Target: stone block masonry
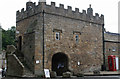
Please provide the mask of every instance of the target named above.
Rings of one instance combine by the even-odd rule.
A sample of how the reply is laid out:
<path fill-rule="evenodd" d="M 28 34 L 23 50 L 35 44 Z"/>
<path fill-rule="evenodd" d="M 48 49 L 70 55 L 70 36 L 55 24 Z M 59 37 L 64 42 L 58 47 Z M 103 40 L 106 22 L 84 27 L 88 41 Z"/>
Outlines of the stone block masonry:
<path fill-rule="evenodd" d="M 16 18 L 17 22 L 21 20 L 29 17 L 32 16 L 36 15 L 40 13 L 41 13 L 44 9 L 45 13 L 63 16 L 66 17 L 70 17 L 72 20 L 72 18 L 87 22 L 95 23 L 96 25 L 96 23 L 100 24 L 104 24 L 104 15 L 99 16 L 98 12 L 97 14 L 96 12 L 94 17 L 93 15 L 93 12 L 89 11 L 93 8 L 90 7 L 87 11 L 87 12 L 86 14 L 86 10 L 84 10 L 81 12 L 80 13 L 78 8 L 75 8 L 75 11 L 73 11 L 71 6 L 67 6 L 69 7 L 66 9 L 64 9 L 64 5 L 62 4 L 58 5 L 60 6 L 58 7 L 55 6 L 55 2 L 51 2 L 51 5 L 48 5 L 44 2 L 39 2 L 39 3 L 37 6 L 35 3 L 31 2 L 27 2 L 26 6 L 26 10 L 23 9 L 25 8 L 21 9 L 21 13 L 20 11 L 17 11 L 16 16 Z"/>
<path fill-rule="evenodd" d="M 64 9 L 64 5 L 62 4 L 58 7 L 55 6 L 55 2 L 51 2 L 51 5 L 48 5 L 44 2 L 39 2 L 37 6 L 34 2 L 27 2 L 26 5 L 26 10 L 22 9 L 21 11 L 17 11 L 16 16 L 16 29 L 18 33 L 16 33 L 16 37 L 18 40 L 17 46 L 20 48 L 21 53 L 23 53 L 25 62 L 31 70 L 35 75 L 40 75 L 43 71 L 43 69 L 49 69 L 50 71 L 54 71 L 59 75 L 67 71 L 71 72 L 74 74 L 87 72 L 91 72 L 95 70 L 101 70 L 101 66 L 103 63 L 103 40 L 102 36 L 103 32 L 102 30 L 104 25 L 104 15 L 99 16 L 97 12 L 94 17 L 93 12 L 93 10 L 90 5 L 90 7 L 86 10 L 88 11 L 84 10 L 81 13 L 77 7 L 73 12 L 71 5 L 70 7 L 69 5 L 67 9 Z"/>

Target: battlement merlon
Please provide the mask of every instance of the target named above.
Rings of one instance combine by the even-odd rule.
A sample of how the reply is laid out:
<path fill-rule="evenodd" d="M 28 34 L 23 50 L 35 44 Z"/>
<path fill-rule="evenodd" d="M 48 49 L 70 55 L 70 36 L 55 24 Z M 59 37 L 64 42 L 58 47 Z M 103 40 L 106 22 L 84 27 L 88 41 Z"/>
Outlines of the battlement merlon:
<path fill-rule="evenodd" d="M 24 10 L 24 8 L 19 11 L 16 12 L 16 21 L 18 22 L 24 19 L 35 15 L 40 13 L 44 11 L 46 13 L 54 15 L 54 14 L 57 15 L 64 17 L 66 17 L 74 19 L 83 21 L 88 22 L 94 23 L 97 24 L 104 24 L 104 15 L 100 14 L 102 15 L 100 17 L 98 13 L 95 13 L 95 16 L 93 16 L 93 9 L 91 8 L 91 4 L 90 6 L 87 10 L 87 13 L 86 10 L 84 10 L 81 12 L 80 13 L 78 8 L 75 8 L 75 11 L 73 11 L 71 6 L 67 6 L 69 7 L 66 9 L 65 9 L 63 4 L 60 4 L 59 7 L 56 7 L 55 2 L 51 2 L 51 5 L 46 4 L 46 2 L 38 2 L 38 5 L 36 5 L 36 3 L 31 2 L 27 2 L 26 5 L 26 10 Z"/>

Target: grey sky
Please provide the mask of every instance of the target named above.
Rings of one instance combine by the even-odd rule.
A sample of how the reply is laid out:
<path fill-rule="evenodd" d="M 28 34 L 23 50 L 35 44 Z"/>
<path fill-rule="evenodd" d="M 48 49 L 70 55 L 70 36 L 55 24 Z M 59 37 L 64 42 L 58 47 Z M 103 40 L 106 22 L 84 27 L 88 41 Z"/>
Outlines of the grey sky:
<path fill-rule="evenodd" d="M 117 33 L 118 31 L 118 1 L 120 0 L 46 0 L 47 4 L 50 4 L 51 1 L 56 2 L 56 6 L 59 6 L 60 3 L 65 5 L 64 6 L 66 9 L 68 5 L 73 7 L 71 8 L 74 10 L 75 8 L 79 8 L 79 9 L 81 13 L 83 9 L 88 10 L 86 9 L 90 6 L 88 5 L 91 4 L 93 9 L 94 14 L 97 13 L 99 13 L 99 15 L 103 14 L 105 17 L 105 27 L 107 31 L 113 32 Z M 0 22 L 2 26 L 2 28 L 7 29 L 11 27 L 12 26 L 16 26 L 16 11 L 26 7 L 26 2 L 30 0 L 2 0 L 0 3 Z M 32 2 L 36 2 L 36 4 L 37 4 L 39 0 L 31 0 Z"/>

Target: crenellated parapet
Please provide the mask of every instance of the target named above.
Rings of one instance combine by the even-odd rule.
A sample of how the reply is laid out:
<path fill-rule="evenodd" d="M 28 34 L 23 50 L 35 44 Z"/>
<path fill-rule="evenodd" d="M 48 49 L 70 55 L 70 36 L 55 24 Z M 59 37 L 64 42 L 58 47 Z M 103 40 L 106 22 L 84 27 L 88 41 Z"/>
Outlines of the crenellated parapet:
<path fill-rule="evenodd" d="M 65 9 L 63 4 L 60 4 L 59 7 L 56 7 L 55 2 L 51 2 L 51 5 L 46 4 L 46 2 L 39 2 L 37 6 L 36 3 L 31 2 L 27 2 L 26 5 L 26 10 L 24 10 L 24 8 L 20 10 L 22 11 L 17 11 L 16 16 L 16 21 L 18 22 L 24 19 L 38 14 L 43 12 L 43 9 L 45 13 L 48 14 L 56 15 L 57 17 L 57 15 L 60 16 L 67 17 L 73 19 L 79 20 L 87 22 L 89 22 L 97 24 L 104 24 L 104 15 L 99 16 L 98 12 L 97 14 L 96 12 L 94 17 L 93 13 L 93 9 L 92 9 L 90 4 L 90 7 L 86 10 L 88 11 L 84 10 L 81 12 L 80 13 L 78 8 L 75 8 L 75 11 L 73 11 L 71 6 L 68 6 L 67 9 Z"/>

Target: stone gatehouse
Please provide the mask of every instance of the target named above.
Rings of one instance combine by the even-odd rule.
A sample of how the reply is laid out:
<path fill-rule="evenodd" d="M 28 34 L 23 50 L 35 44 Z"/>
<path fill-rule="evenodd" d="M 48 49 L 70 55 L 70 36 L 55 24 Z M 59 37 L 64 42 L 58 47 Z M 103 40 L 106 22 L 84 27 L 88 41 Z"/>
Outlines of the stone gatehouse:
<path fill-rule="evenodd" d="M 27 67 L 32 73 L 36 75 L 40 75 L 43 70 L 44 69 L 48 69 L 51 71 L 56 71 L 58 75 L 62 75 L 63 72 L 70 71 L 74 73 L 74 74 L 82 72 L 91 72 L 95 70 L 101 70 L 101 65 L 103 65 L 103 49 L 104 21 L 104 15 L 98 16 L 100 15 L 96 12 L 94 17 L 93 12 L 93 10 L 90 5 L 88 9 L 81 12 L 80 13 L 78 8 L 75 8 L 75 11 L 73 11 L 71 5 L 70 7 L 69 5 L 67 9 L 64 9 L 64 5 L 60 3 L 59 7 L 55 7 L 55 2 L 51 2 L 51 5 L 46 4 L 46 2 L 39 2 L 37 6 L 34 2 L 27 2 L 26 5 L 26 10 L 22 9 L 21 11 L 17 11 L 16 16 L 16 33 L 17 45 L 17 49 L 14 56 L 13 57 L 15 56 L 14 60 L 15 59 L 19 60 L 19 59 L 21 55 L 23 60 L 22 60 L 21 64 L 23 64 L 22 67 Z M 21 60 L 20 61 L 15 63 L 19 63 Z"/>

